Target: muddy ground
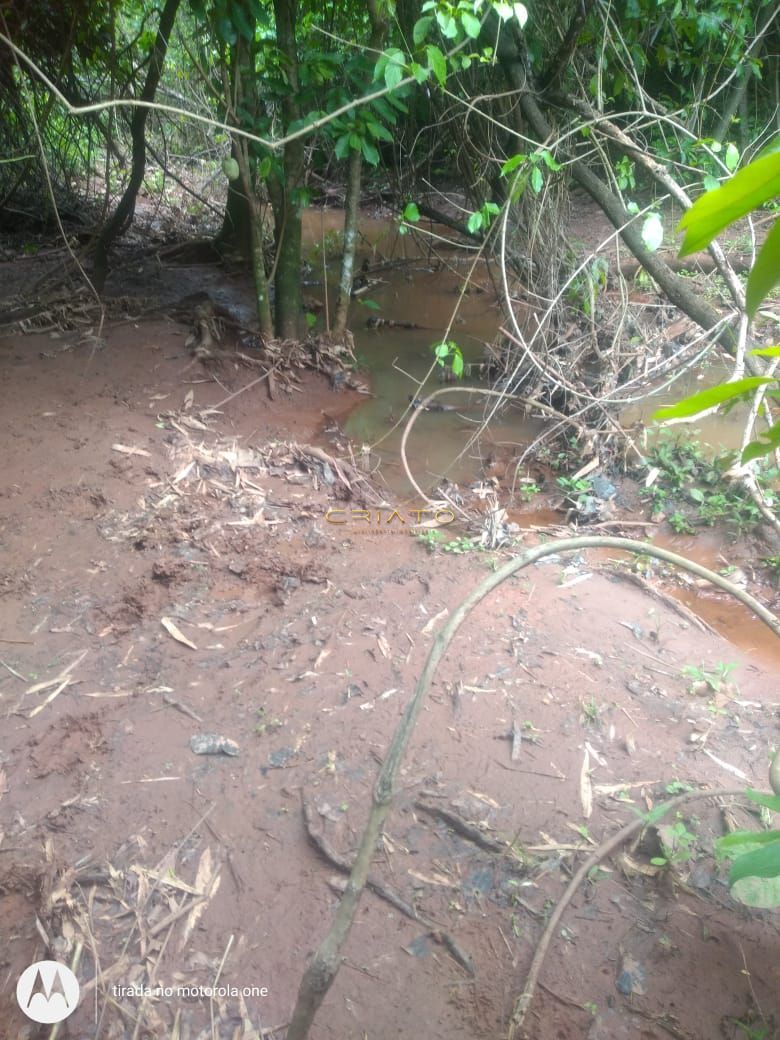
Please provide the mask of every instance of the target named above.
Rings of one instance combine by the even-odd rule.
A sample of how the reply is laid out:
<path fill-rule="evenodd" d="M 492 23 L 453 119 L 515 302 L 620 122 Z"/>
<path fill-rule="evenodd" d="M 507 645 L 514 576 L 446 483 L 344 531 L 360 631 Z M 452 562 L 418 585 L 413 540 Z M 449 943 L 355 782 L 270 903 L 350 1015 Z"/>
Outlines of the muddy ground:
<path fill-rule="evenodd" d="M 116 323 L 106 330 L 104 347 L 69 334 L 0 338 L 0 435 L 4 449 L 0 517 L 0 931 L 0 1036 L 5 1040 L 50 1035 L 20 1014 L 13 992 L 22 968 L 49 955 L 70 964 L 79 945 L 82 1003 L 58 1030 L 63 1038 L 284 1036 L 302 971 L 332 918 L 344 876 L 336 861 L 350 859 L 367 815 L 373 780 L 435 634 L 460 600 L 504 554 L 432 554 L 399 526 L 330 523 L 326 511 L 362 506 L 317 454 L 300 451 L 352 408 L 355 394 L 333 394 L 322 376 L 303 371 L 298 392 L 271 402 L 263 383 L 220 405 L 254 376 L 239 366 L 208 372 L 183 347 L 188 328 L 171 321 Z M 339 975 L 312 1029 L 316 1038 L 502 1038 L 547 917 L 583 856 L 676 785 L 766 788 L 767 749 L 779 742 L 780 654 L 739 649 L 626 579 L 626 563 L 586 554 L 546 560 L 504 584 L 469 620 L 437 675 L 403 768 L 400 789 L 376 856 L 373 877 L 407 906 L 407 914 L 376 891 L 365 892 Z M 729 823 L 756 825 L 737 798 L 697 801 L 676 820 L 687 833 L 664 870 L 650 866 L 662 850 L 653 838 L 608 859 L 577 894 L 553 940 L 524 1030 L 537 1040 L 777 1037 L 780 1020 L 780 917 L 733 904 L 711 844 Z M 228 754 L 195 754 L 191 741 L 203 733 L 225 738 Z M 686 665 L 717 675 L 734 663 L 726 682 L 693 689 Z M 184 996 L 175 987 L 215 985 L 251 994 Z M 544 533 L 526 529 L 522 544 L 533 545 Z M 145 998 L 127 989 L 167 987 Z"/>

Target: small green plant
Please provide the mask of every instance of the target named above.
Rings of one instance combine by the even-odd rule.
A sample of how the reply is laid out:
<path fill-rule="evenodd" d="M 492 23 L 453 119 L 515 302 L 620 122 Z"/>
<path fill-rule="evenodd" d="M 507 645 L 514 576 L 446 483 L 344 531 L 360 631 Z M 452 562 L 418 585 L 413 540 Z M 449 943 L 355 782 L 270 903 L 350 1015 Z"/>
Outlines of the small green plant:
<path fill-rule="evenodd" d="M 598 725 L 600 720 L 601 706 L 597 703 L 595 699 L 591 697 L 588 701 L 580 701 L 582 712 L 582 720 L 585 725 L 590 725 L 594 726 Z"/>
<path fill-rule="evenodd" d="M 519 488 L 519 494 L 523 501 L 529 501 L 542 490 L 539 484 L 533 481 L 521 481 Z"/>
<path fill-rule="evenodd" d="M 441 546 L 444 540 L 444 536 L 439 530 L 431 529 L 418 533 L 416 536 L 417 540 L 431 553 L 435 553 L 437 549 Z"/>
<path fill-rule="evenodd" d="M 459 555 L 479 551 L 481 547 L 478 541 L 475 539 L 463 536 L 447 542 L 442 546 L 443 552 Z"/>
<path fill-rule="evenodd" d="M 667 521 L 676 534 L 691 534 L 695 533 L 695 529 L 690 523 L 683 513 L 679 511 L 676 511 L 667 517 Z"/>
<path fill-rule="evenodd" d="M 662 855 L 651 858 L 650 863 L 661 868 L 672 867 L 679 867 L 695 858 L 696 835 L 688 828 L 679 813 L 674 823 L 668 824 L 658 824 L 656 828 L 662 849 Z"/>
<path fill-rule="evenodd" d="M 462 378 L 464 370 L 464 361 L 461 349 L 455 342 L 450 340 L 440 342 L 432 346 L 437 365 L 443 368 L 449 367 L 456 379 Z"/>
<path fill-rule="evenodd" d="M 693 686 L 700 685 L 708 688 L 715 693 L 719 693 L 728 682 L 728 677 L 738 666 L 732 662 L 728 664 L 720 662 L 711 669 L 707 669 L 703 666 L 686 665 L 682 669 L 682 674 L 691 680 Z"/>

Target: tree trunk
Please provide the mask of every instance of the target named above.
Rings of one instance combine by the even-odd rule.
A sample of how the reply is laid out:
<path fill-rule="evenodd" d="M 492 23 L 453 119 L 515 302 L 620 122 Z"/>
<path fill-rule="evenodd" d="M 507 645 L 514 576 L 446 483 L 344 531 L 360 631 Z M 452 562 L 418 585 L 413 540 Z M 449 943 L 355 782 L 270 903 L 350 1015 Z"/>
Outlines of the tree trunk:
<path fill-rule="evenodd" d="M 344 227 L 344 239 L 339 291 L 332 331 L 337 335 L 343 335 L 346 330 L 352 289 L 355 257 L 358 233 L 359 206 L 362 163 L 362 152 L 354 148 L 350 153 L 349 159 Z"/>
<path fill-rule="evenodd" d="M 145 174 L 146 154 L 145 130 L 149 109 L 145 107 L 134 107 L 131 122 L 132 158 L 130 179 L 123 195 L 113 215 L 104 226 L 96 244 L 93 277 L 96 288 L 101 291 L 104 286 L 108 270 L 108 253 L 114 241 L 129 228 L 133 219 L 137 195 Z M 139 100 L 146 102 L 153 102 L 162 72 L 169 39 L 181 0 L 166 0 L 160 19 L 157 35 L 153 47 L 146 78 Z"/>
<path fill-rule="evenodd" d="M 302 318 L 301 259 L 302 223 L 299 191 L 302 186 L 304 169 L 304 143 L 301 137 L 285 145 L 283 156 L 283 181 L 277 181 L 271 196 L 275 220 L 275 233 L 277 242 L 274 309 L 276 335 L 281 338 L 299 339 Z M 274 0 L 277 45 L 283 57 L 289 88 L 281 102 L 285 133 L 296 119 L 300 119 L 298 67 L 296 35 L 297 0 Z"/>

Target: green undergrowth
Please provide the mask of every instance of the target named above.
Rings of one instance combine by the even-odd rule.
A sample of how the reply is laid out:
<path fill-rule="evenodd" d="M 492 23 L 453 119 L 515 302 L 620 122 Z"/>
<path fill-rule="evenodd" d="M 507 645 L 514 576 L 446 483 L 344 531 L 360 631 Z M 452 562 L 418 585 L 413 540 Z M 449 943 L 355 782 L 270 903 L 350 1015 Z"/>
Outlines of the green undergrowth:
<path fill-rule="evenodd" d="M 694 533 L 697 527 L 723 524 L 739 535 L 746 532 L 762 521 L 761 513 L 744 486 L 728 477 L 727 472 L 736 460 L 736 452 L 724 451 L 712 455 L 696 439 L 665 434 L 660 437 L 649 451 L 646 462 L 648 473 L 658 470 L 654 480 L 641 494 L 650 502 L 654 513 L 662 513 L 676 533 Z M 764 466 L 758 475 L 770 508 L 778 499 L 771 485 L 778 479 L 778 470 Z"/>

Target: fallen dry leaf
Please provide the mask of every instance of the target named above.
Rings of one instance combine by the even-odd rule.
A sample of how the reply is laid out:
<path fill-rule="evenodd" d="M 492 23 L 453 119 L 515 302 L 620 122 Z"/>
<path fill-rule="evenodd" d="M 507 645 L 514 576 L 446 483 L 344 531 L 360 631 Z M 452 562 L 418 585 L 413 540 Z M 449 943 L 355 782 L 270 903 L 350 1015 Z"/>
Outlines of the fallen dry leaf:
<path fill-rule="evenodd" d="M 166 617 L 161 617 L 161 624 L 174 639 L 194 650 L 199 648 L 184 635 L 170 618 Z"/>

